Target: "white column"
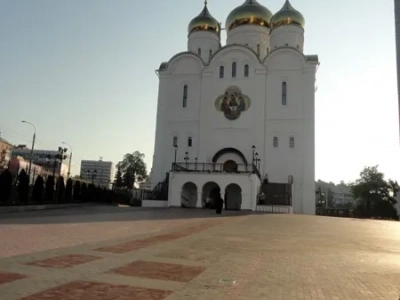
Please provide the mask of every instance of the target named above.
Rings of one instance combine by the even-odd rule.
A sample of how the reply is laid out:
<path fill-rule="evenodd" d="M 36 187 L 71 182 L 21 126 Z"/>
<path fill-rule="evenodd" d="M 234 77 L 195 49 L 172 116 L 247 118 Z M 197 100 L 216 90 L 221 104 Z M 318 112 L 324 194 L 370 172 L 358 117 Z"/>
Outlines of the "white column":
<path fill-rule="evenodd" d="M 197 192 L 197 199 L 196 208 L 202 208 L 203 206 L 202 192 L 203 191 L 199 190 Z"/>

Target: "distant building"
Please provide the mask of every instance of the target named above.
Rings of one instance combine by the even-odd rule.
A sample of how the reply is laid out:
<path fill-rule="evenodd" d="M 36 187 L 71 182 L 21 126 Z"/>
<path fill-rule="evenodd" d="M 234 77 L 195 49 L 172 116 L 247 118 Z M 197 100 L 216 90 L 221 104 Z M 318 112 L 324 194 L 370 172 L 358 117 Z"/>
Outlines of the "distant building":
<path fill-rule="evenodd" d="M 354 202 L 354 198 L 352 193 L 349 191 L 333 191 L 333 204 L 336 206 L 345 206 L 349 204 Z"/>
<path fill-rule="evenodd" d="M 68 157 L 62 162 L 61 166 L 57 160 L 55 165 L 56 155 L 60 153 L 56 150 L 33 150 L 33 156 L 32 163 L 43 168 L 49 170 L 53 170 L 55 166 L 55 174 L 57 175 L 61 173 L 61 176 L 67 176 L 69 159 Z M 11 155 L 13 158 L 22 157 L 24 160 L 29 162 L 31 157 L 31 150 L 23 146 L 25 145 L 20 145 L 20 146 L 12 148 Z"/>
<path fill-rule="evenodd" d="M 5 140 L 1 138 L 0 139 L 0 169 L 8 168 L 7 167 L 7 166 L 11 157 L 11 150 L 13 146 L 12 144 Z"/>
<path fill-rule="evenodd" d="M 113 180 L 114 174 L 114 166 L 113 162 L 109 161 L 105 161 L 99 160 L 98 161 L 92 160 L 82 160 L 81 162 L 80 177 L 84 180 L 92 182 L 97 186 L 107 187 L 108 188 L 111 184 Z"/>

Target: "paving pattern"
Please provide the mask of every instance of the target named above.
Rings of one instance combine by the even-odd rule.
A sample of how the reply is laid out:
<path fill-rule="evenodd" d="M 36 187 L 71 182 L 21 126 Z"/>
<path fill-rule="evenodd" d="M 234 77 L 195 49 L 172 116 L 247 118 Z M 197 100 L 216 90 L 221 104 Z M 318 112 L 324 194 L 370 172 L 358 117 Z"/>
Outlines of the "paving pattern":
<path fill-rule="evenodd" d="M 0 215 L 0 300 L 145 300 L 230 299 L 247 300 L 270 299 L 274 300 L 299 299 L 379 299 L 398 300 L 400 296 L 400 222 L 394 222 L 291 215 L 266 215 L 225 212 L 221 218 L 211 211 L 183 209 L 151 210 L 132 208 L 93 207 L 78 209 Z"/>

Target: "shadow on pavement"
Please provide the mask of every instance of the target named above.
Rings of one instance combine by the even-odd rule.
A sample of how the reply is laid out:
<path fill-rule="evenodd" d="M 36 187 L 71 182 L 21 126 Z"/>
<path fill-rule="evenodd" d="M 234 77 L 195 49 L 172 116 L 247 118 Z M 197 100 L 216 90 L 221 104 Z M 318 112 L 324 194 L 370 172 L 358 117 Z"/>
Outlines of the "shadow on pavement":
<path fill-rule="evenodd" d="M 90 206 L 88 207 L 54 209 L 9 213 L 0 214 L 0 229 L 2 224 L 59 224 L 82 223 L 109 222 L 139 221 L 148 220 L 160 220 L 189 219 L 220 218 L 236 216 L 249 215 L 254 213 L 250 211 L 223 211 L 222 215 L 216 215 L 215 210 L 203 209 L 173 208 L 152 208 L 130 207 L 104 206 Z"/>

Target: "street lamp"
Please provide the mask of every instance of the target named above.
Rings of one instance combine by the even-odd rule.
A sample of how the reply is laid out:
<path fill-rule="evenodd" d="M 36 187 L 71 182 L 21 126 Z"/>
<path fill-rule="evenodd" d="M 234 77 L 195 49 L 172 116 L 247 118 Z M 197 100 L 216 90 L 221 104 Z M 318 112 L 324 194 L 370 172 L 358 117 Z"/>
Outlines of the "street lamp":
<path fill-rule="evenodd" d="M 252 163 L 254 164 L 255 150 L 256 148 L 254 144 L 252 147 Z"/>
<path fill-rule="evenodd" d="M 187 167 L 188 161 L 189 159 L 188 152 L 185 152 L 185 156 L 184 159 L 186 163 L 186 169 Z"/>
<path fill-rule="evenodd" d="M 72 157 L 72 150 L 73 152 L 71 145 L 65 142 L 63 142 L 61 143 L 67 145 L 70 149 L 69 164 L 67 176 L 67 180 L 70 176 L 71 167 Z"/>
<path fill-rule="evenodd" d="M 177 152 L 178 146 L 176 145 L 174 145 L 174 152 L 175 150 L 174 155 L 174 164 L 176 165 L 177 156 Z"/>
<path fill-rule="evenodd" d="M 35 145 L 36 133 L 36 128 L 34 124 L 30 122 L 23 120 L 20 122 L 25 123 L 31 125 L 33 127 L 34 131 L 32 143 L 30 158 L 28 173 L 28 177 L 30 181 L 30 179 L 31 169 L 33 157 L 34 145 Z"/>

